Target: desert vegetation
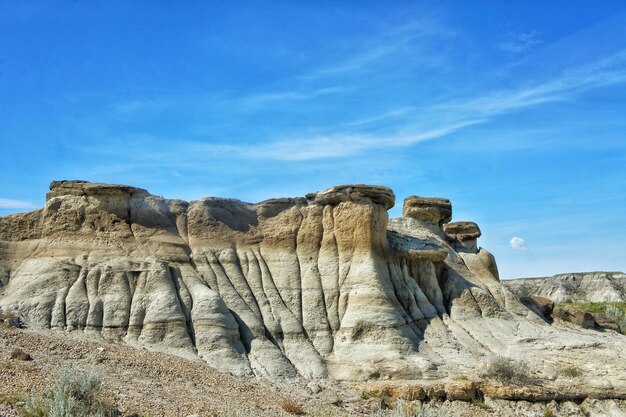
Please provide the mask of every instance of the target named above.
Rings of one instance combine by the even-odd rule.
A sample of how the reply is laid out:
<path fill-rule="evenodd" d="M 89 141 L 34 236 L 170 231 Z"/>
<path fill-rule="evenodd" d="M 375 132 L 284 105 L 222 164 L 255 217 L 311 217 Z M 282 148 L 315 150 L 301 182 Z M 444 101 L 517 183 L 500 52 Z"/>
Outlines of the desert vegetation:
<path fill-rule="evenodd" d="M 626 334 L 626 302 L 580 302 L 568 301 L 564 303 L 559 303 L 555 306 L 566 306 L 575 308 L 589 313 L 593 315 L 603 315 L 610 321 L 616 325 L 620 333 Z"/>
<path fill-rule="evenodd" d="M 609 304 L 605 306 L 605 313 L 609 319 L 616 323 L 620 330 L 621 334 L 626 334 L 626 303 L 617 303 L 613 304 Z"/>
<path fill-rule="evenodd" d="M 482 376 L 485 378 L 492 379 L 504 384 L 510 384 L 521 385 L 530 383 L 532 380 L 528 373 L 528 364 L 523 361 L 519 361 L 503 356 L 496 356 L 487 362 Z"/>
<path fill-rule="evenodd" d="M 80 370 L 72 368 L 63 373 L 54 387 L 46 393 L 31 392 L 27 397 L 24 405 L 20 412 L 21 417 L 55 417 L 78 416 L 101 417 L 111 417 L 120 415 L 114 403 L 101 395 L 101 389 L 102 377 L 90 370 Z"/>

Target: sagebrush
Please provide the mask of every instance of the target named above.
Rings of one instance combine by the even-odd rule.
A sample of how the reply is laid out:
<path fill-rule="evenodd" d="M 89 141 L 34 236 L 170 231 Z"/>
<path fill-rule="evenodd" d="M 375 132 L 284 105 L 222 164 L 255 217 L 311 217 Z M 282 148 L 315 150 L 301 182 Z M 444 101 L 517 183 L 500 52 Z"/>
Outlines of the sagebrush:
<path fill-rule="evenodd" d="M 19 414 L 23 417 L 70 417 L 74 416 L 97 417 L 111 417 L 118 416 L 119 412 L 112 404 L 101 397 L 101 385 L 102 381 L 101 376 L 90 370 L 80 370 L 73 368 L 64 372 L 59 378 L 53 389 L 43 395 L 32 390 Z"/>
<path fill-rule="evenodd" d="M 610 304 L 605 306 L 605 313 L 609 319 L 610 319 L 618 325 L 619 329 L 622 334 L 626 334 L 626 313 L 615 305 Z"/>
<path fill-rule="evenodd" d="M 499 382 L 509 384 L 527 384 L 531 382 L 531 378 L 528 373 L 529 365 L 523 361 L 518 361 L 502 356 L 496 356 L 489 361 L 485 366 L 483 377 L 493 379 Z"/>

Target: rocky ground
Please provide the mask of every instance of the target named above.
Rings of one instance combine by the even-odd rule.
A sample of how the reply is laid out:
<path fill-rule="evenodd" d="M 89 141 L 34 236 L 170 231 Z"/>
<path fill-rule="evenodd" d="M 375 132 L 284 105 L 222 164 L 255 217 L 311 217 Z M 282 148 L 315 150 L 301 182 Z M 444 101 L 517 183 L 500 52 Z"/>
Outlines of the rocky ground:
<path fill-rule="evenodd" d="M 473 386 L 474 382 L 460 380 L 455 384 L 462 392 L 453 394 L 450 387 L 418 386 L 415 382 L 385 381 L 345 384 L 326 381 L 311 382 L 295 379 L 281 384 L 269 383 L 257 378 L 240 378 L 216 371 L 197 359 L 186 359 L 166 353 L 97 341 L 74 333 L 42 331 L 4 327 L 0 331 L 0 416 L 17 416 L 20 404 L 30 390 L 42 392 L 51 387 L 57 377 L 63 370 L 74 367 L 93 370 L 103 376 L 103 392 L 126 416 L 135 413 L 141 416 L 266 416 L 291 415 L 283 409 L 285 405 L 296 404 L 309 416 L 358 416 L 362 415 L 395 416 L 538 416 L 626 416 L 626 401 L 590 399 L 575 401 L 509 401 L 502 399 L 515 391 L 504 387 L 492 387 L 493 395 L 468 401 L 414 401 L 426 394 L 436 397 L 438 388 L 444 396 L 464 396 L 463 387 Z M 32 360 L 10 357 L 17 348 L 31 356 Z M 520 387 L 519 392 L 529 392 Z M 490 393 L 486 386 L 481 389 Z"/>

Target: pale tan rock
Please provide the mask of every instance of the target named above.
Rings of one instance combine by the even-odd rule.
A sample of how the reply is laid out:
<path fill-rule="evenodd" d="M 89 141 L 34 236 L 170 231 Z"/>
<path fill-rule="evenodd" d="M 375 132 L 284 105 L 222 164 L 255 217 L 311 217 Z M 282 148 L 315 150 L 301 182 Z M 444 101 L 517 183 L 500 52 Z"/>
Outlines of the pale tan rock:
<path fill-rule="evenodd" d="M 553 372 L 555 360 L 595 368 L 600 376 L 582 379 L 581 386 L 624 388 L 625 365 L 619 353 L 624 340 L 614 333 L 547 324 L 499 283 L 494 257 L 482 248 L 476 252 L 457 251 L 439 227 L 450 218 L 451 206 L 443 200 L 426 207 L 408 199 L 408 217 L 389 220 L 387 210 L 394 205 L 394 193 L 386 187 L 360 185 L 335 187 L 300 198 L 274 199 L 255 204 L 213 197 L 189 203 L 154 196 L 139 188 L 73 181 L 53 183 L 43 210 L 0 218 L 0 307 L 18 311 L 31 327 L 49 328 L 139 346 L 171 350 L 181 355 L 200 358 L 213 367 L 238 375 L 253 375 L 277 380 L 299 376 L 311 379 L 333 378 L 343 380 L 401 379 L 449 382 L 461 369 L 465 375 L 479 375 L 484 358 L 503 353 L 530 361 L 543 373 Z M 466 397 L 464 393 L 442 388 L 433 394 Z"/>

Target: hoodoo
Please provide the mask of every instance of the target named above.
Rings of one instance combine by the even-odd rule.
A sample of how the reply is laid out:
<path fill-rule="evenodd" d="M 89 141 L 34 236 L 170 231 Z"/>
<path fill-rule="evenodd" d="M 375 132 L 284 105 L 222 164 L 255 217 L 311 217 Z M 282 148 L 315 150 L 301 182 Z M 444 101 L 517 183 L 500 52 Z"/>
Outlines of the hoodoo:
<path fill-rule="evenodd" d="M 198 355 L 210 366 L 238 375 L 255 375 L 272 379 L 295 377 L 352 380 L 391 379 L 446 379 L 458 374 L 479 375 L 487 358 L 499 355 L 530 360 L 536 373 L 547 373 L 559 362 L 594 366 L 602 378 L 586 381 L 589 389 L 625 391 L 626 366 L 620 354 L 624 336 L 549 325 L 500 284 L 494 257 L 476 243 L 481 231 L 473 222 L 453 222 L 450 200 L 412 196 L 404 201 L 403 218 L 389 219 L 387 210 L 395 205 L 395 194 L 387 187 L 364 185 L 341 185 L 300 198 L 273 199 L 255 204 L 213 197 L 191 202 L 163 199 L 136 187 L 72 181 L 52 181 L 44 209 L 0 218 L 0 307 L 19 312 L 30 326 L 84 334 L 132 345 L 155 346 Z M 594 356 L 587 352 L 594 345 Z"/>

